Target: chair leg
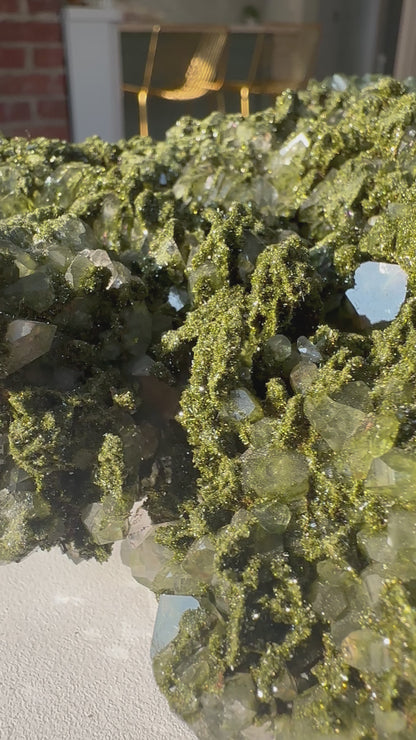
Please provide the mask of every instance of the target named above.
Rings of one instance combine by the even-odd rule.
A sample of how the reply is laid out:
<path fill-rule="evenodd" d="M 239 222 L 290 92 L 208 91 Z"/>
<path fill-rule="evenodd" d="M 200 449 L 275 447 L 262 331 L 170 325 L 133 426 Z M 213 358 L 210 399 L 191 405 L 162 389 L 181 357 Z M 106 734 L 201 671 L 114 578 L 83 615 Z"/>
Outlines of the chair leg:
<path fill-rule="evenodd" d="M 217 107 L 219 112 L 224 113 L 225 113 L 225 101 L 224 94 L 222 90 L 217 91 Z"/>
<path fill-rule="evenodd" d="M 138 94 L 139 121 L 139 131 L 141 136 L 148 136 L 148 129 L 147 106 L 147 90 L 141 90 Z"/>
<path fill-rule="evenodd" d="M 247 86 L 243 86 L 240 90 L 241 115 L 246 118 L 249 114 L 249 89 Z"/>

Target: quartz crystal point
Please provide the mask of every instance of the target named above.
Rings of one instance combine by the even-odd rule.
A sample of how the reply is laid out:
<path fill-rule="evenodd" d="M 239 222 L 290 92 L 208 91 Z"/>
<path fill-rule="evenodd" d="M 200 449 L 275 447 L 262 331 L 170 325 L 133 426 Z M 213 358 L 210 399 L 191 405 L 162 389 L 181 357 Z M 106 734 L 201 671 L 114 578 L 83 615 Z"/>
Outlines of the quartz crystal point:
<path fill-rule="evenodd" d="M 69 266 L 65 274 L 65 278 L 72 287 L 77 288 L 81 287 L 83 280 L 85 280 L 94 266 L 108 269 L 110 274 L 107 286 L 107 291 L 111 288 L 120 288 L 122 285 L 130 282 L 132 278 L 130 270 L 120 262 L 113 261 L 105 250 L 101 249 L 91 250 L 87 248 L 78 253 Z"/>
<path fill-rule="evenodd" d="M 191 596 L 162 594 L 159 599 L 159 604 L 153 634 L 151 648 L 151 654 L 152 658 L 166 647 L 177 635 L 179 631 L 179 623 L 182 616 L 186 611 L 200 609 L 199 601 Z"/>
<path fill-rule="evenodd" d="M 308 480 L 309 476 L 308 464 L 304 456 L 298 452 L 287 450 L 279 450 L 272 447 L 268 447 L 261 449 L 250 449 L 241 456 L 240 461 L 242 473 L 242 483 L 244 490 L 247 494 L 254 492 L 261 498 L 270 499 L 278 499 L 285 502 L 304 496 L 308 490 L 309 484 Z"/>
<path fill-rule="evenodd" d="M 365 419 L 365 414 L 361 411 L 350 406 L 333 401 L 329 396 L 322 395 L 317 397 L 306 397 L 304 407 L 305 413 L 311 424 L 319 433 L 333 450 L 338 451 L 342 448 L 346 441 L 354 434 Z"/>
<path fill-rule="evenodd" d="M 372 563 L 361 572 L 361 579 L 363 584 L 371 606 L 373 607 L 377 606 L 382 590 L 385 584 L 386 575 L 387 575 L 385 566 L 380 563 Z"/>
<path fill-rule="evenodd" d="M 355 273 L 355 287 L 345 293 L 359 315 L 364 315 L 373 325 L 382 322 L 391 322 L 397 315 L 405 299 L 407 287 L 407 274 L 399 265 L 380 262 L 364 262 L 357 269 Z"/>
<path fill-rule="evenodd" d="M 280 534 L 286 530 L 291 518 L 291 513 L 289 507 L 284 504 L 269 503 L 271 504 L 259 505 L 254 506 L 252 510 L 264 531 L 271 534 Z"/>
<path fill-rule="evenodd" d="M 9 323 L 6 334 L 6 340 L 9 344 L 9 353 L 6 366 L 8 375 L 15 372 L 39 357 L 45 354 L 50 350 L 55 334 L 57 327 L 52 324 L 48 324 L 36 321 L 31 321 L 16 319 Z"/>
<path fill-rule="evenodd" d="M 341 646 L 343 658 L 347 664 L 361 671 L 371 673 L 380 674 L 391 669 L 392 661 L 389 652 L 389 647 L 390 641 L 368 628 L 363 628 L 352 632 L 344 639 Z"/>
<path fill-rule="evenodd" d="M 290 374 L 290 383 L 295 393 L 305 394 L 318 376 L 318 369 L 314 362 L 307 360 L 303 360 L 293 368 Z"/>
<path fill-rule="evenodd" d="M 299 352 L 304 359 L 309 361 L 313 363 L 317 363 L 322 361 L 322 357 L 317 347 L 304 336 L 300 336 L 297 340 L 297 347 Z"/>
<path fill-rule="evenodd" d="M 76 198 L 78 189 L 82 179 L 90 174 L 91 168 L 87 165 L 76 162 L 69 162 L 60 166 L 50 175 L 45 180 L 44 187 L 39 199 L 41 205 L 45 205 L 57 203 L 64 208 L 68 208 Z"/>
<path fill-rule="evenodd" d="M 168 304 L 178 312 L 182 310 L 185 306 L 189 304 L 189 297 L 188 292 L 184 290 L 174 286 L 170 288 L 168 296 Z"/>
<path fill-rule="evenodd" d="M 201 707 L 200 717 L 192 726 L 198 737 L 207 740 L 215 736 L 219 740 L 235 740 L 245 737 L 244 730 L 250 726 L 255 716 L 258 706 L 254 682 L 248 673 L 239 672 L 234 675 L 226 682 L 222 696 L 218 697 L 214 694 L 203 693 L 200 699 Z"/>
<path fill-rule="evenodd" d="M 53 289 L 51 277 L 42 270 L 39 269 L 19 278 L 18 282 L 10 284 L 4 291 L 4 297 L 9 305 L 16 302 L 18 306 L 22 302 L 33 311 L 42 313 L 48 310 L 53 304 L 56 296 Z"/>
<path fill-rule="evenodd" d="M 401 734 L 406 732 L 407 721 L 405 714 L 401 711 L 394 710 L 392 711 L 384 710 L 378 707 L 375 707 L 374 714 L 376 727 L 379 733 L 379 737 L 383 740 L 388 740 L 389 738 L 400 737 Z"/>
<path fill-rule="evenodd" d="M 244 421 L 255 422 L 262 418 L 263 412 L 261 405 L 253 394 L 252 394 L 245 388 L 238 388 L 231 391 L 228 398 L 221 411 L 222 417 L 232 422 L 240 423 Z"/>
<path fill-rule="evenodd" d="M 387 499 L 394 499 L 410 503 L 416 499 L 416 460 L 415 456 L 404 452 L 396 448 L 392 448 L 382 456 L 373 460 L 368 474 L 364 483 L 368 489 L 375 489 Z"/>
<path fill-rule="evenodd" d="M 0 239 L 0 250 L 10 254 L 14 257 L 14 261 L 19 273 L 19 277 L 24 277 L 34 272 L 37 267 L 36 261 L 23 249 L 9 240 Z"/>
<path fill-rule="evenodd" d="M 182 564 L 183 569 L 196 579 L 196 581 L 202 581 L 206 583 L 210 583 L 214 575 L 215 544 L 210 536 L 205 536 L 200 539 L 195 541 L 190 548 Z"/>
<path fill-rule="evenodd" d="M 84 511 L 82 515 L 82 521 L 96 543 L 100 545 L 111 543 L 124 538 L 126 531 L 126 517 L 115 516 L 106 512 L 106 508 L 101 502 L 95 502 L 88 506 Z"/>
<path fill-rule="evenodd" d="M 165 565 L 170 561 L 172 554 L 170 550 L 156 542 L 155 537 L 158 527 L 155 525 L 146 529 L 143 539 L 131 542 L 127 539 L 122 542 L 121 551 L 121 556 L 122 562 L 130 568 L 133 576 L 138 582 L 152 589 L 155 579 Z"/>
<path fill-rule="evenodd" d="M 385 564 L 393 561 L 395 554 L 395 552 L 389 543 L 387 531 L 374 532 L 368 529 L 362 529 L 357 534 L 357 542 L 361 550 L 365 553 L 367 557 L 374 561 Z"/>
<path fill-rule="evenodd" d="M 270 338 L 266 343 L 264 351 L 265 361 L 270 365 L 282 363 L 291 356 L 292 346 L 290 340 L 284 335 L 277 334 Z"/>

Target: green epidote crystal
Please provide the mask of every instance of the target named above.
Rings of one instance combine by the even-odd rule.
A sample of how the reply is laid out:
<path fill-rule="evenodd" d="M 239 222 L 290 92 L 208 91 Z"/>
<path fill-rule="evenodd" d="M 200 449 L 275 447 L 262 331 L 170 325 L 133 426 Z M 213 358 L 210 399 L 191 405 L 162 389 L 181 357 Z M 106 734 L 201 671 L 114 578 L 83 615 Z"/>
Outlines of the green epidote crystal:
<path fill-rule="evenodd" d="M 122 558 L 137 579 L 162 596 L 158 627 L 167 637 L 154 658 L 155 677 L 171 703 L 201 738 L 230 740 L 411 738 L 416 724 L 416 188 L 416 85 L 377 76 L 350 80 L 339 75 L 301 91 L 283 93 L 272 108 L 246 119 L 215 113 L 203 122 L 184 117 L 160 143 L 139 137 L 109 145 L 94 137 L 81 144 L 16 138 L 0 142 L 0 561 L 19 560 L 34 548 L 58 544 L 72 559 L 108 557 L 113 540 L 123 537 Z M 165 609 L 166 599 L 179 600 L 180 610 Z"/>

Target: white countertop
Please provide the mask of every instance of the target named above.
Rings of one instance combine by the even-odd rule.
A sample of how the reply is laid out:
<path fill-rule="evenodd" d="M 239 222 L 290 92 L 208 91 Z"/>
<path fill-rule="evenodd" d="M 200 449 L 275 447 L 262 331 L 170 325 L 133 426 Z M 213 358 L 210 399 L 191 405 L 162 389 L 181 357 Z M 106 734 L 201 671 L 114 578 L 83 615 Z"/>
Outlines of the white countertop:
<path fill-rule="evenodd" d="M 165 699 L 158 690 L 152 675 L 149 651 L 156 610 L 156 600 L 153 594 L 133 580 L 128 568 L 120 562 L 117 544 L 109 562 L 84 561 L 76 565 L 55 548 L 50 552 L 36 551 L 20 563 L 0 567 L 0 740 L 192 740 L 196 736 L 170 711 Z"/>

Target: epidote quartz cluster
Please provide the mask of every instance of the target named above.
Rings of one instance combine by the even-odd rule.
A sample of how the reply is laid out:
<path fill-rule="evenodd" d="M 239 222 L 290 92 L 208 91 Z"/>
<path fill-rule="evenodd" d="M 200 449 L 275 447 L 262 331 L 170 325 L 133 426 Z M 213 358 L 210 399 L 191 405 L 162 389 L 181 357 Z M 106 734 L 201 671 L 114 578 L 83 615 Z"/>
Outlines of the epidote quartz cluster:
<path fill-rule="evenodd" d="M 348 80 L 338 76 L 297 93 L 285 92 L 272 109 L 246 119 L 216 114 L 202 122 L 182 118 L 161 143 L 139 138 L 111 145 L 93 138 L 81 145 L 18 139 L 0 141 L 0 338 L 2 380 L 0 430 L 0 560 L 19 559 L 37 545 L 59 544 L 72 557 L 106 557 L 114 540 L 123 539 L 121 552 L 134 577 L 161 596 L 152 652 L 156 679 L 172 705 L 203 739 L 270 740 L 277 738 L 412 738 L 416 732 L 416 215 L 416 97 L 412 79 L 402 84 L 387 78 Z"/>

